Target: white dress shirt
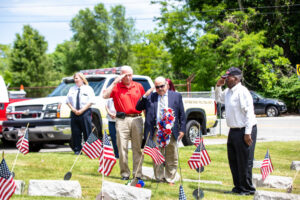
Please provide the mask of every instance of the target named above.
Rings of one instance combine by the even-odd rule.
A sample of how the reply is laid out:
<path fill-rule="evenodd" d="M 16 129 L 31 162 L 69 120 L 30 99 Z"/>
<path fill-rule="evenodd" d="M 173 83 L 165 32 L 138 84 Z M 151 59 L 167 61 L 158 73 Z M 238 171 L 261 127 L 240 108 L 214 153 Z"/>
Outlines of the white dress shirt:
<path fill-rule="evenodd" d="M 230 89 L 226 88 L 223 92 L 221 87 L 216 87 L 215 94 L 215 98 L 217 102 L 223 103 L 225 104 L 226 118 L 227 126 L 231 128 L 240 128 L 245 127 L 245 134 L 251 134 L 252 128 L 257 122 L 254 112 L 253 100 L 251 95 L 248 89 L 239 83 Z"/>
<path fill-rule="evenodd" d="M 157 114 L 156 119 L 157 123 L 159 122 L 160 114 L 160 113 L 164 108 L 160 108 L 160 103 L 159 103 L 162 97 L 161 95 L 158 95 L 158 99 L 157 110 Z M 163 96 L 164 104 L 166 109 L 167 107 L 168 109 L 168 90 Z"/>
<path fill-rule="evenodd" d="M 107 105 L 106 103 L 107 109 L 108 109 L 110 113 L 116 114 L 116 110 L 115 110 L 113 98 L 111 98 L 107 100 Z M 111 118 L 111 117 L 107 112 L 107 117 L 108 121 L 113 122 L 117 121 L 116 120 Z"/>
<path fill-rule="evenodd" d="M 95 97 L 94 90 L 88 85 L 82 85 L 80 88 L 80 92 L 79 96 L 80 102 L 80 109 L 84 107 L 85 105 L 90 103 L 94 104 L 95 102 Z M 76 85 L 72 87 L 69 90 L 68 95 L 67 93 L 66 103 L 70 103 L 75 109 L 76 107 L 76 102 L 78 90 L 79 86 L 78 88 Z"/>

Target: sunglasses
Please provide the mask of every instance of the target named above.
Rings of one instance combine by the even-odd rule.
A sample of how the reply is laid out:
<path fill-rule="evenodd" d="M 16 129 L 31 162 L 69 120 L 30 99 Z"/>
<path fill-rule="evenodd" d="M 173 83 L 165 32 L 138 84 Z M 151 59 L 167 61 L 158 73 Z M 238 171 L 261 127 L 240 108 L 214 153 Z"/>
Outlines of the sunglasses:
<path fill-rule="evenodd" d="M 165 87 L 165 85 L 161 85 L 159 86 L 155 86 L 156 89 L 163 88 Z"/>

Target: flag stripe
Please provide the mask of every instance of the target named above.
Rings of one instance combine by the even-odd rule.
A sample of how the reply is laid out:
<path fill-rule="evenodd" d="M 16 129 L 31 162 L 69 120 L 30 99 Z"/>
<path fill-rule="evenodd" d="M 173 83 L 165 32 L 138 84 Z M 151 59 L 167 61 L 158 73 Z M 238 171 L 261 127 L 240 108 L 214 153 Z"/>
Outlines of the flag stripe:
<path fill-rule="evenodd" d="M 92 133 L 90 133 L 90 134 L 87 141 L 85 143 L 82 149 L 82 150 L 90 159 L 94 159 L 99 157 L 101 153 L 102 146 L 102 142 Z"/>

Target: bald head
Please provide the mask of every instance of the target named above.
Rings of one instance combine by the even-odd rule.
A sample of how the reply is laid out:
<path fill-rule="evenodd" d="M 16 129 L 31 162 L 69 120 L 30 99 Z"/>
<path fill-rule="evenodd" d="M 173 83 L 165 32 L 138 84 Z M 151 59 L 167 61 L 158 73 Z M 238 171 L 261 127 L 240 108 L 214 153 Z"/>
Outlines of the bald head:
<path fill-rule="evenodd" d="M 127 65 L 121 67 L 121 74 L 133 74 L 133 71 L 131 67 L 129 66 L 125 66 Z"/>
<path fill-rule="evenodd" d="M 157 77 L 154 82 L 156 90 L 157 93 L 162 96 L 167 92 L 168 88 L 167 83 L 165 78 L 160 76 L 161 77 Z"/>

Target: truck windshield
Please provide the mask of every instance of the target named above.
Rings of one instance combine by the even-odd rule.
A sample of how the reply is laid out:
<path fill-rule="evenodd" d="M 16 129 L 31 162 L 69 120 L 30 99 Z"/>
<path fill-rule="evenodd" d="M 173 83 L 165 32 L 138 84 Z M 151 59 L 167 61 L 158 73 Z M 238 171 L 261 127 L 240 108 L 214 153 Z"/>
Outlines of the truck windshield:
<path fill-rule="evenodd" d="M 48 95 L 49 97 L 60 96 L 67 96 L 68 92 L 71 87 L 75 85 L 74 81 L 72 80 L 70 81 L 63 81 L 52 93 Z M 101 79 L 93 80 L 88 80 L 89 85 L 93 88 L 96 96 L 98 96 L 100 93 L 104 83 L 105 79 L 105 78 Z"/>

